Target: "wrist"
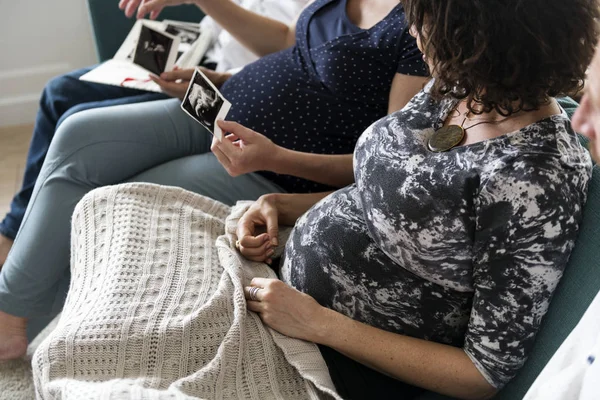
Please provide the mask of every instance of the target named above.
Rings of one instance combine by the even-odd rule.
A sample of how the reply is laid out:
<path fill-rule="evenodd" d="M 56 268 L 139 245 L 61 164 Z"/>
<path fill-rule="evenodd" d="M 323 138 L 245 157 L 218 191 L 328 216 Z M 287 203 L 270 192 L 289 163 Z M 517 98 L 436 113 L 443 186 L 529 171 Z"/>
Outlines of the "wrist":
<path fill-rule="evenodd" d="M 219 73 L 218 79 L 216 84 L 214 85 L 217 86 L 219 89 L 230 77 L 231 79 L 232 74 L 231 73 L 223 72 L 224 73 Z"/>
<path fill-rule="evenodd" d="M 268 152 L 272 155 L 266 159 L 265 170 L 280 174 L 286 174 L 284 164 L 289 157 L 290 150 L 286 148 L 279 146 L 272 142 L 273 149 Z"/>
<path fill-rule="evenodd" d="M 319 305 L 320 309 L 317 311 L 316 316 L 313 320 L 316 324 L 313 328 L 314 335 L 311 339 L 312 342 L 330 347 L 334 346 L 336 338 L 339 338 L 339 333 L 343 331 L 342 325 L 345 323 L 348 318 L 341 314 L 335 311 Z"/>

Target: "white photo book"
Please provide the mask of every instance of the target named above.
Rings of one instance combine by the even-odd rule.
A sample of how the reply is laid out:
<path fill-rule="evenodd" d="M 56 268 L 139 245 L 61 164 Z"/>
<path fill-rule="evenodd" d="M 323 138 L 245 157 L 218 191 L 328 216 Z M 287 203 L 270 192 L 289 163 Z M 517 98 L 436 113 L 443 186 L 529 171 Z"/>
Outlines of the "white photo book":
<path fill-rule="evenodd" d="M 160 21 L 144 20 L 138 20 L 113 58 L 107 61 L 80 77 L 81 80 L 154 92 L 161 92 L 160 87 L 148 78 L 150 74 L 159 75 L 163 72 L 172 70 L 176 66 L 183 69 L 193 68 L 198 65 L 208 49 L 212 41 L 211 32 L 200 31 L 199 24 L 169 20 Z"/>

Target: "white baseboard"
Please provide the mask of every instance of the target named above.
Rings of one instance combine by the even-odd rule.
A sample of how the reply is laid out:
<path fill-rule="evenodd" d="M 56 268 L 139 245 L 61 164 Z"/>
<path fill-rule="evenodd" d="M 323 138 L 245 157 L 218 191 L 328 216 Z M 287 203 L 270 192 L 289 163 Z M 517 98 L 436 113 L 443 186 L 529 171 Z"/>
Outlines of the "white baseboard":
<path fill-rule="evenodd" d="M 72 70 L 70 63 L 58 63 L 34 67 L 11 70 L 0 70 L 0 126 L 7 126 L 33 123 L 38 108 L 39 98 L 43 88 L 48 81 L 54 77 Z"/>

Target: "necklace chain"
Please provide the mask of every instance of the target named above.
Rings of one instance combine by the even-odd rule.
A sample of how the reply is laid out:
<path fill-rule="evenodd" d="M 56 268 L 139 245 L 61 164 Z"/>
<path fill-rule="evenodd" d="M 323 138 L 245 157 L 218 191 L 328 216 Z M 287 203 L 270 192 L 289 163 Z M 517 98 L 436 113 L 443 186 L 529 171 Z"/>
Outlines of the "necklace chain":
<path fill-rule="evenodd" d="M 474 124 L 467 127 L 463 127 L 467 119 L 472 120 L 469 118 L 470 112 L 469 110 L 467 113 L 463 114 L 465 116 L 461 124 L 460 125 L 461 128 L 465 131 L 476 126 L 483 124 L 499 124 L 513 117 L 514 116 L 509 116 L 504 118 L 504 119 L 497 121 L 482 121 Z M 459 112 L 459 116 L 461 115 L 460 111 L 456 108 L 455 111 Z"/>

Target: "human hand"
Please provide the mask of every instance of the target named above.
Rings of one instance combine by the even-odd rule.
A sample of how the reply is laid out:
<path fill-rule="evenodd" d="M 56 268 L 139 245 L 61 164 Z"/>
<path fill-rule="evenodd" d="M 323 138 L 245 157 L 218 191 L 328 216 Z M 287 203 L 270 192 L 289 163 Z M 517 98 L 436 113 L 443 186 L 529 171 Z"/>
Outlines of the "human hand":
<path fill-rule="evenodd" d="M 130 18 L 135 14 L 137 8 L 137 13 L 136 17 L 139 19 L 143 18 L 146 14 L 150 14 L 149 19 L 156 19 L 164 7 L 170 6 L 174 6 L 182 4 L 193 4 L 195 0 L 120 0 L 119 4 L 119 8 L 124 11 L 125 15 Z"/>
<path fill-rule="evenodd" d="M 150 79 L 159 85 L 163 92 L 173 97 L 177 97 L 183 100 L 188 88 L 190 79 L 191 80 L 195 70 L 196 69 L 180 69 L 177 67 L 172 71 L 161 73 L 160 77 L 154 75 L 150 75 Z M 220 87 L 231 75 L 231 74 L 216 72 L 203 67 L 198 67 L 216 87 Z"/>
<path fill-rule="evenodd" d="M 270 264 L 272 261 L 270 257 L 274 254 L 274 249 L 278 244 L 278 211 L 275 195 L 264 195 L 259 198 L 244 214 L 238 222 L 236 233 L 238 238 L 237 245 L 238 249 L 243 256 L 250 260 Z M 259 234 L 259 228 L 266 228 L 266 233 Z"/>
<path fill-rule="evenodd" d="M 160 73 L 160 77 L 154 75 L 150 75 L 150 79 L 160 86 L 162 91 L 170 96 L 180 98 L 178 99 L 183 99 L 187 91 L 189 84 L 194 72 L 194 69 L 175 69 L 172 71 Z"/>
<path fill-rule="evenodd" d="M 220 142 L 215 136 L 212 142 L 211 149 L 217 158 L 231 176 L 238 176 L 247 173 L 263 170 L 272 170 L 277 161 L 281 147 L 277 146 L 269 139 L 263 135 L 245 127 L 235 122 L 227 121 L 217 121 L 220 128 L 229 134 Z"/>
<path fill-rule="evenodd" d="M 318 343 L 325 334 L 329 318 L 328 317 L 330 310 L 323 307 L 312 297 L 299 291 L 276 279 L 254 278 L 249 286 L 244 288 L 245 296 L 247 300 L 247 309 L 258 313 L 263 323 L 275 330 L 287 336 Z"/>

